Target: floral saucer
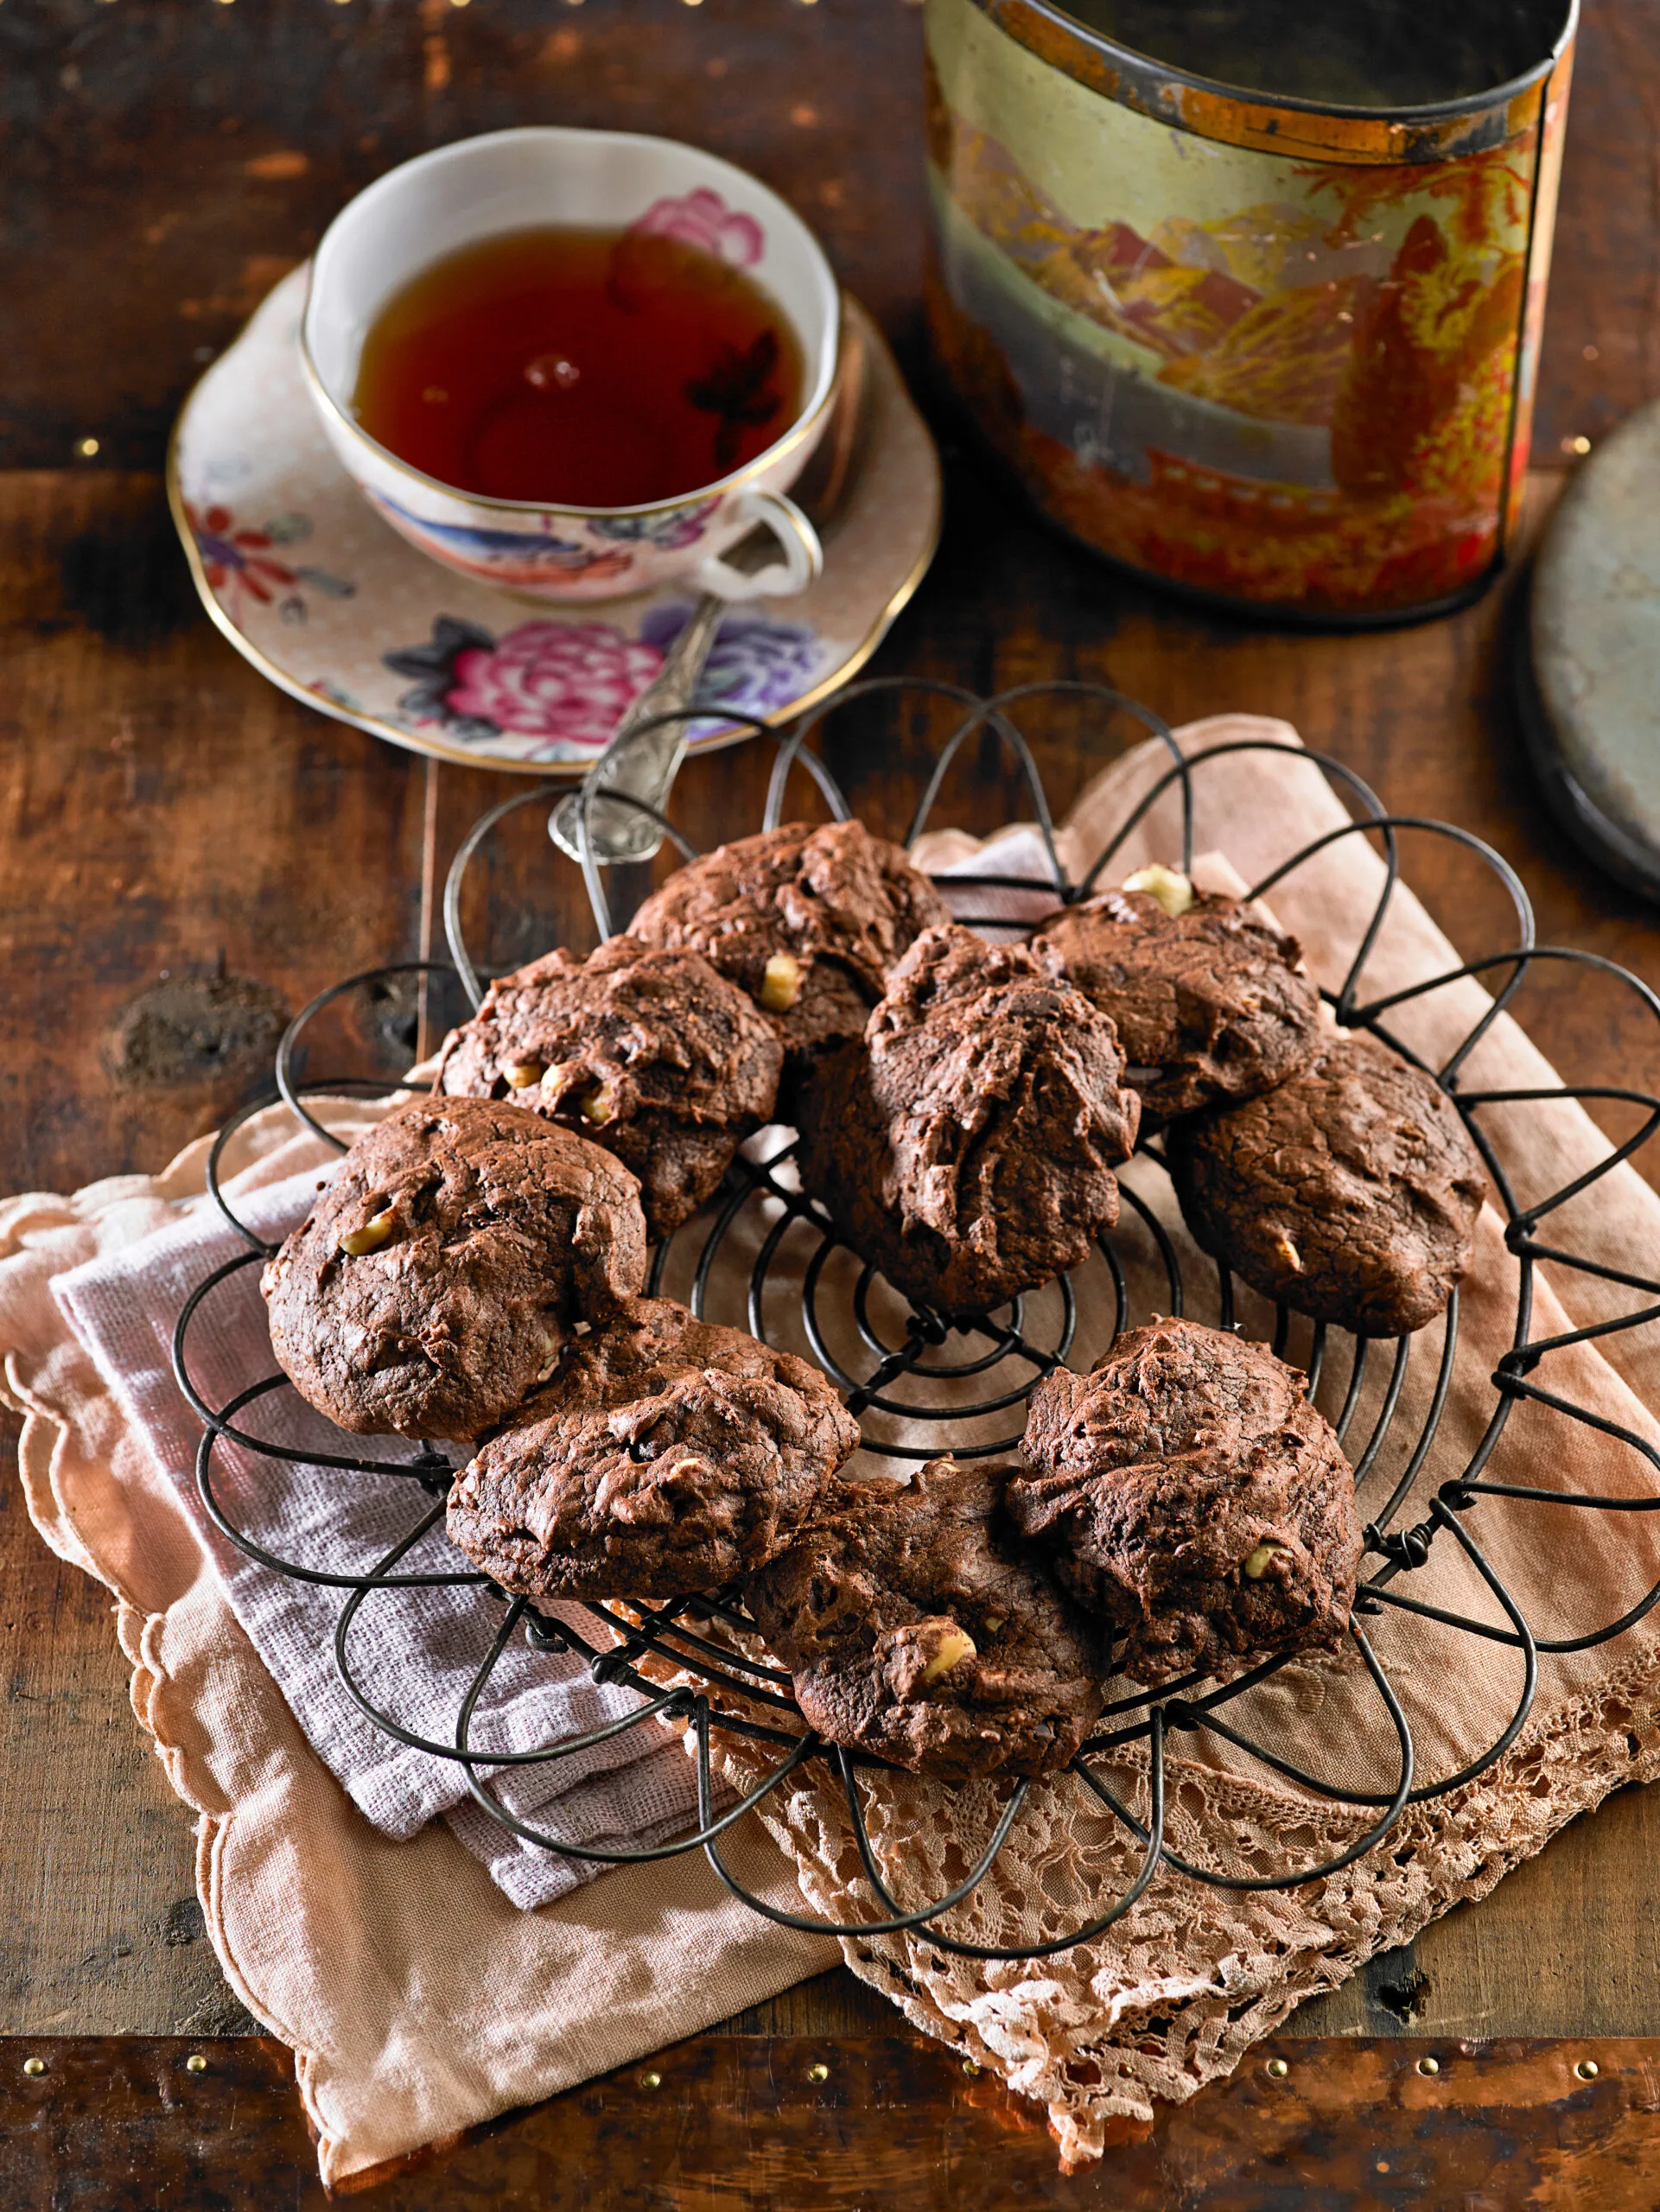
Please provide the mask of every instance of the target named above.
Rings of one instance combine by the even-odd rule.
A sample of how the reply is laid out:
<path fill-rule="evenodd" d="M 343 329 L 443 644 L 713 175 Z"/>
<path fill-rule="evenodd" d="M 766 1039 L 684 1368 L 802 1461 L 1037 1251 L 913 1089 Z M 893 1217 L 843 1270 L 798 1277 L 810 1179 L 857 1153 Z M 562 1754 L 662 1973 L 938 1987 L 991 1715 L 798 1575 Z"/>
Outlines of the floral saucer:
<path fill-rule="evenodd" d="M 556 607 L 446 571 L 405 542 L 367 504 L 330 451 L 302 380 L 297 338 L 308 276 L 303 265 L 284 278 L 186 400 L 169 451 L 168 493 L 207 610 L 242 654 L 278 686 L 326 713 L 406 747 L 457 760 L 520 771 L 582 772 L 607 741 L 629 702 L 653 678 L 693 604 L 684 587 L 601 605 Z M 938 540 L 940 503 L 938 455 L 887 347 L 860 304 L 848 298 L 844 310 L 863 336 L 869 368 L 869 416 L 863 461 L 825 537 L 824 575 L 798 598 L 735 607 L 722 625 L 703 680 L 715 714 L 693 734 L 694 747 L 726 744 L 744 733 L 717 718 L 722 706 L 780 722 L 826 695 L 863 664 L 921 580 Z"/>

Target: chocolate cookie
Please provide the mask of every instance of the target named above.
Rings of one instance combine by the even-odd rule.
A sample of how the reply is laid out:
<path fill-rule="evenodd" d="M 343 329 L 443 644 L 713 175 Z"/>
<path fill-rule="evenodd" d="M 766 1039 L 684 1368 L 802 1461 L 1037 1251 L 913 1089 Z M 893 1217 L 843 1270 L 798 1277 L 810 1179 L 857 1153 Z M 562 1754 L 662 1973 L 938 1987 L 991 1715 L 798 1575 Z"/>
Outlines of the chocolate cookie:
<path fill-rule="evenodd" d="M 1182 1319 L 1163 1319 L 1124 1335 L 1087 1376 L 1057 1369 L 1033 1391 L 1021 1455 L 1026 1473 L 1008 1484 L 1009 1514 L 1064 1586 L 1125 1638 L 1120 1666 L 1142 1682 L 1194 1670 L 1226 1674 L 1262 1655 L 1336 1646 L 1348 1624 L 1361 1546 L 1352 1471 L 1328 1423 L 1307 1399 L 1305 1377 L 1260 1345 Z"/>
<path fill-rule="evenodd" d="M 1187 878 L 1172 870 L 1148 870 L 1130 881 L 1156 879 L 1158 891 L 1127 886 L 1072 907 L 1043 925 L 1043 939 L 1061 955 L 1069 981 L 1115 1022 L 1129 1083 L 1141 1095 L 1144 1129 L 1224 1101 L 1249 1098 L 1282 1082 L 1309 1061 L 1318 1048 L 1320 998 L 1314 982 L 1297 971 L 1300 947 L 1233 898 L 1195 891 Z"/>
<path fill-rule="evenodd" d="M 619 1158 L 639 1179 L 648 1233 L 655 1243 L 667 1237 L 720 1185 L 740 1141 L 773 1113 L 783 1051 L 773 1027 L 741 991 L 692 950 L 660 949 L 623 936 L 601 945 L 585 961 L 558 950 L 494 983 L 473 1019 L 451 1034 L 445 1046 L 435 1088 L 446 1093 L 504 1097 L 585 1135 Z"/>
<path fill-rule="evenodd" d="M 512 1105 L 458 1097 L 401 1105 L 349 1148 L 311 1213 L 269 1262 L 262 1281 L 276 1357 L 302 1396 L 347 1431 L 470 1440 L 502 1417 L 550 1365 L 570 1325 L 639 1291 L 646 1271 L 646 1236 L 635 1179 L 599 1147 Z"/>
<path fill-rule="evenodd" d="M 602 1326 L 568 1346 L 557 1372 L 480 1451 L 450 1491 L 447 1522 L 451 1541 L 504 1587 L 537 1599 L 635 1597 L 659 1599 L 715 1592 L 765 1560 L 813 1505 L 823 1483 L 858 1446 L 858 1428 L 818 1370 L 738 1331 L 703 1323 L 669 1300 L 632 1300 Z"/>
<path fill-rule="evenodd" d="M 1367 1336 L 1396 1337 L 1420 1329 L 1441 1312 L 1468 1263 L 1485 1182 L 1480 1160 L 1455 1109 L 1434 1081 L 1367 1035 L 1352 1033 L 1324 1045 L 1305 1071 L 1263 1096 L 1170 1128 L 1167 1157 L 1185 1218 L 1198 1243 L 1260 1292 L 1296 1311 Z"/>
<path fill-rule="evenodd" d="M 747 1603 L 768 1646 L 791 1669 L 803 1716 L 830 1741 L 863 1750 L 909 1770 L 959 1782 L 998 1772 L 1035 1777 L 1066 1764 L 1102 1708 L 1107 1652 L 1102 1640 L 1021 1554 L 1002 1511 L 1005 1471 L 939 1459 L 921 1467 L 908 1485 L 838 1483 L 794 1541 L 746 1585 Z"/>
<path fill-rule="evenodd" d="M 1113 1025 L 1065 982 L 1058 955 L 1046 947 L 989 945 L 964 926 L 929 930 L 896 968 L 859 1044 L 843 1049 L 805 1089 L 798 1104 L 802 1183 L 824 1203 L 846 1240 L 905 1295 L 952 1314 L 985 1310 L 1079 1263 L 1097 1234 L 1116 1222 L 1119 1190 L 1111 1169 L 1133 1150 L 1140 1104 L 1127 1088 Z"/>
<path fill-rule="evenodd" d="M 803 1072 L 824 1049 L 860 1034 L 870 1007 L 883 993 L 887 972 L 923 929 L 950 918 L 943 900 L 899 848 L 852 821 L 815 827 L 798 823 L 735 841 L 679 870 L 638 910 L 630 933 L 651 944 L 695 949 L 778 1021 L 792 1077 Z"/>

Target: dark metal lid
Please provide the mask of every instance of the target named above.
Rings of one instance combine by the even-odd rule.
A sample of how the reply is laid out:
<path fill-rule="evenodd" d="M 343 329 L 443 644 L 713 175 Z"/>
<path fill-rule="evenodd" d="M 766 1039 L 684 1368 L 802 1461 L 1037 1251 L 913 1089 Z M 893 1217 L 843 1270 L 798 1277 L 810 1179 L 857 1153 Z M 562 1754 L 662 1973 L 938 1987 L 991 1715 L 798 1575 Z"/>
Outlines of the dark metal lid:
<path fill-rule="evenodd" d="M 1529 599 L 1521 677 L 1523 723 L 1530 753 L 1571 835 L 1621 882 L 1660 900 L 1660 514 L 1652 489 L 1660 477 L 1660 400 L 1631 416 L 1578 469 L 1548 525 L 1535 566 Z"/>

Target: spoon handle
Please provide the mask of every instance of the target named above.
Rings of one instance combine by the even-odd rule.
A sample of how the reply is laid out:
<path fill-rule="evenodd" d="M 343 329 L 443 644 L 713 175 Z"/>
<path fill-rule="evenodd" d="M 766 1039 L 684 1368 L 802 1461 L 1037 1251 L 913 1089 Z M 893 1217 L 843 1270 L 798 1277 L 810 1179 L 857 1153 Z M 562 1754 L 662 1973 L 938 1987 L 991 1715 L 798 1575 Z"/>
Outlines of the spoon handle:
<path fill-rule="evenodd" d="M 692 702 L 728 601 L 708 593 L 698 601 L 654 678 L 633 701 L 584 782 L 589 791 L 587 826 L 594 856 L 601 865 L 648 859 L 658 850 L 662 833 L 652 817 L 630 806 L 608 804 L 604 792 L 613 789 L 662 810 L 686 749 L 691 723 L 684 716 Z M 549 833 L 557 845 L 573 858 L 582 858 L 583 788 L 563 800 L 550 817 Z"/>

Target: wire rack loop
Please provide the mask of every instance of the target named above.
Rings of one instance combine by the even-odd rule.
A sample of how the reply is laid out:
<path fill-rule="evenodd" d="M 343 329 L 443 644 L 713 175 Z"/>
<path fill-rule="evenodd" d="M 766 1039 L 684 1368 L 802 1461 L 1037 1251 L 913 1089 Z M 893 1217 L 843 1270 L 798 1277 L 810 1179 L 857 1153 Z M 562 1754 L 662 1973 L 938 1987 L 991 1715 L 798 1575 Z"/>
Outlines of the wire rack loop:
<path fill-rule="evenodd" d="M 1585 1258 L 1540 1225 L 1642 1151 L 1660 1128 L 1660 1098 L 1631 1082 L 1493 1088 L 1465 1081 L 1471 1058 L 1536 970 L 1566 967 L 1635 998 L 1660 1031 L 1660 994 L 1602 957 L 1537 942 L 1527 891 L 1499 853 L 1457 825 L 1391 813 L 1341 760 L 1262 737 L 1186 755 L 1159 715 L 1107 687 L 1069 682 L 1020 685 L 986 697 L 940 680 L 875 677 L 851 684 L 782 734 L 757 730 L 776 745 L 761 827 L 777 826 L 793 771 L 809 775 L 833 819 L 850 819 L 850 804 L 819 749 L 836 715 L 861 702 L 913 701 L 956 711 L 922 782 L 907 842 L 924 835 L 964 747 L 986 734 L 1010 755 L 1029 800 L 1046 878 L 981 878 L 1072 904 L 1091 893 L 1167 793 L 1177 793 L 1182 867 L 1194 859 L 1197 785 L 1224 759 L 1291 753 L 1346 798 L 1352 818 L 1291 850 L 1250 889 L 1265 899 L 1298 871 L 1357 839 L 1382 861 L 1380 893 L 1339 985 L 1324 994 L 1339 1026 L 1369 1031 L 1423 1067 L 1388 1020 L 1435 992 L 1482 984 L 1485 1003 L 1433 1074 L 1462 1118 L 1488 1169 L 1514 1274 L 1511 1342 L 1480 1384 L 1491 1402 L 1467 1450 L 1453 1440 L 1445 1419 L 1457 1375 L 1472 1389 L 1456 1292 L 1439 1327 L 1382 1346 L 1316 1325 L 1299 1353 L 1313 1391 L 1327 1391 L 1360 1493 L 1366 1554 L 1349 1638 L 1378 1719 L 1371 1776 L 1339 1780 L 1313 1771 L 1265 1732 L 1260 1700 L 1293 1662 L 1273 1656 L 1222 1682 L 1192 1675 L 1154 1685 L 1116 1684 L 1093 1735 L 1062 1776 L 1010 1788 L 986 1837 L 961 1846 L 967 1874 L 937 1897 L 903 1898 L 869 1831 L 869 1794 L 894 1785 L 877 1760 L 823 1741 L 807 1724 L 733 1591 L 641 1606 L 599 1601 L 550 1617 L 465 1564 L 406 1565 L 439 1541 L 452 1463 L 424 1443 L 394 1459 L 264 1440 L 245 1416 L 291 1386 L 278 1373 L 254 1378 L 216 1405 L 193 1374 L 194 1335 L 210 1301 L 234 1294 L 272 1248 L 239 1217 L 222 1185 L 228 1146 L 263 1099 L 232 1116 L 212 1148 L 207 1180 L 213 1201 L 248 1249 L 212 1270 L 185 1299 L 172 1337 L 175 1375 L 204 1427 L 195 1470 L 201 1505 L 220 1535 L 271 1573 L 342 1592 L 334 1662 L 356 1708 L 385 1736 L 460 1769 L 473 1801 L 526 1845 L 578 1861 L 634 1864 L 700 1849 L 728 1891 L 779 1924 L 864 1939 L 919 1929 L 943 1952 L 989 1961 L 1040 1958 L 1102 1936 L 1167 1869 L 1223 1891 L 1288 1890 L 1337 1874 L 1380 1845 L 1406 1811 L 1475 1781 L 1514 1746 L 1534 1707 L 1542 1661 L 1609 1641 L 1660 1604 L 1660 1581 L 1601 1627 L 1558 1635 L 1531 1621 L 1475 1532 L 1498 1515 L 1640 1514 L 1660 1509 L 1660 1454 L 1644 1436 L 1575 1401 L 1549 1378 L 1561 1355 L 1660 1321 L 1660 1281 Z M 791 1140 L 743 1151 L 714 1208 L 653 1253 L 648 1288 L 690 1278 L 689 1303 L 703 1315 L 741 1230 L 754 1235 L 742 1299 L 749 1331 L 767 1340 L 787 1287 L 811 1351 L 859 1421 L 865 1450 L 903 1466 L 951 1449 L 961 1459 L 1006 1457 L 1018 1447 L 1029 1390 L 1073 1352 L 1083 1294 L 1071 1279 L 989 1313 L 951 1317 L 891 1297 L 794 1179 Z M 521 1816 L 499 1796 L 499 1777 L 572 1758 L 635 1728 L 683 1730 L 696 1762 L 697 1815 L 685 1834 L 664 1841 L 596 1847 Z M 1177 1853 L 1166 1833 L 1171 1736 L 1205 1737 L 1350 1820 L 1348 1840 L 1319 1862 L 1231 1869 Z M 1036 1789 L 1070 1791 L 1121 1831 L 1135 1871 L 1074 1925 L 1035 1942 L 978 1942 L 961 1916 L 999 1909 L 988 1885 Z M 409 1485 L 417 1504 L 400 1535 L 371 1560 L 313 1565 L 280 1556 L 240 1524 L 221 1497 L 218 1456 L 229 1447 L 268 1465 Z M 871 1907 L 846 1923 L 785 1910 L 746 1890 L 722 1853 L 728 1831 L 811 1765 L 843 1804 Z M 448 1738 L 425 1733 L 386 1707 L 360 1678 L 354 1632 L 366 1608 L 437 1587 L 470 1590 L 493 1624 Z M 1447 841 L 1492 879 L 1509 902 L 1513 942 L 1409 985 L 1364 997 L 1361 986 L 1399 892 L 1403 840 Z M 1128 718 L 1170 755 L 1078 879 L 1068 876 L 1034 749 L 1015 717 L 1056 698 L 1099 709 L 1103 758 L 1115 722 Z M 1448 1633 L 1516 1654 L 1519 1677 L 1506 1722 L 1426 1780 L 1406 1702 L 1366 1630 L 1394 1623 L 1397 1633 Z M 311 1024 L 346 995 L 401 977 L 454 974 L 475 1007 L 485 987 L 461 923 L 466 873 L 492 834 L 515 810 L 562 796 L 555 783 L 515 792 L 480 817 L 456 850 L 442 900 L 451 962 L 401 962 L 331 985 L 294 1019 L 277 1048 L 274 1096 L 334 1148 L 345 1144 L 306 1100 L 385 1093 L 372 1077 L 300 1082 L 295 1072 Z M 1102 1239 L 1091 1298 L 1110 1300 L 1110 1334 L 1137 1325 L 1132 1245 L 1161 1313 L 1213 1306 L 1219 1326 L 1235 1329 L 1243 1295 L 1224 1268 L 1190 1276 L 1145 1189 L 1126 1179 L 1120 1227 Z M 513 1639 L 636 1699 L 617 1719 L 525 1750 L 488 1746 L 489 1688 Z M 1638 1126 L 1556 1190 L 1520 1197 L 1487 1119 L 1564 1103 L 1637 1112 Z M 1494 1478 L 1485 1472 L 1510 1421 L 1536 1404 L 1626 1449 L 1643 1479 L 1630 1491 L 1583 1491 Z M 1630 1312 L 1549 1335 L 1532 1333 L 1536 1269 L 1542 1263 L 1631 1290 Z M 1492 1618 L 1418 1595 L 1443 1559 L 1466 1573 Z M 1402 1430 L 1409 1370 L 1434 1360 L 1415 1434 Z M 590 852 L 580 864 L 598 930 L 609 935 L 612 914 Z M 722 1789 L 716 1746 L 748 1752 L 746 1785 Z M 1275 1352 L 1289 1357 L 1295 1318 L 1278 1307 L 1267 1331 Z M 685 860 L 695 849 L 672 823 L 643 803 L 606 793 L 652 816 Z M 1140 1812 L 1116 1784 L 1128 1768 L 1146 1799 Z M 1142 1154 L 1154 1179 L 1164 1172 L 1156 1140 Z M 1399 1468 L 1380 1498 L 1384 1459 Z"/>

